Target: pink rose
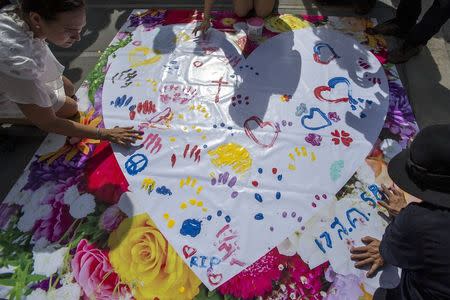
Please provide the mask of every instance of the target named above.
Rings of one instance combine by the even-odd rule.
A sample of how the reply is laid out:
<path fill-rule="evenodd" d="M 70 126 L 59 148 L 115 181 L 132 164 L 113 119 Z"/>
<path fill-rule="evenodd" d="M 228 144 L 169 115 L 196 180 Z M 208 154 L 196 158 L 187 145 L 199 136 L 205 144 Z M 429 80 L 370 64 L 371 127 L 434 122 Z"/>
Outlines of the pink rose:
<path fill-rule="evenodd" d="M 128 288 L 122 284 L 119 285 L 119 277 L 113 270 L 106 251 L 95 248 L 93 245 L 89 244 L 87 240 L 83 239 L 78 245 L 74 256 L 71 262 L 74 277 L 83 290 L 84 295 L 84 299 L 108 300 L 113 299 L 118 299 L 128 292 Z"/>

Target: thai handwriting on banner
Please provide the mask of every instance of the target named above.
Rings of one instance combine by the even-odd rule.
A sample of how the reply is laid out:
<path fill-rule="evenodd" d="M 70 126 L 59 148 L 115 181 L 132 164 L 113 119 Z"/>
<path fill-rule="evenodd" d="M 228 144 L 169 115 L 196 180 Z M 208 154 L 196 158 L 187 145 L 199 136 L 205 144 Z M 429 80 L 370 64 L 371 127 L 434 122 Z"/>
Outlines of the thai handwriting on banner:
<path fill-rule="evenodd" d="M 345 216 L 350 226 L 348 228 L 344 226 L 337 216 L 330 225 L 330 228 L 335 230 L 340 240 L 343 240 L 344 236 L 349 236 L 352 231 L 357 228 L 357 222 L 363 223 L 369 220 L 370 213 L 367 213 L 367 215 L 356 208 L 351 208 L 346 211 Z M 367 203 L 372 209 L 376 209 L 376 201 L 382 199 L 381 192 L 376 184 L 368 185 L 368 190 L 375 199 L 371 198 L 367 192 L 361 192 L 360 197 L 361 201 Z M 327 231 L 323 231 L 314 241 L 318 248 L 324 253 L 326 253 L 325 246 L 332 249 L 333 245 L 331 234 Z"/>
<path fill-rule="evenodd" d="M 237 232 L 232 229 L 231 228 L 230 224 L 227 224 L 219 230 L 216 236 L 219 240 L 217 248 L 220 252 L 224 252 L 224 255 L 221 260 L 224 261 L 228 260 L 239 248 L 237 242 L 238 237 Z M 229 265 L 236 265 L 243 266 L 246 264 L 234 258 L 232 258 Z"/>
<path fill-rule="evenodd" d="M 343 235 L 348 236 L 357 226 L 357 222 L 362 223 L 369 220 L 368 216 L 356 208 L 351 208 L 346 211 L 345 215 L 350 226 L 348 229 L 341 222 L 338 217 L 335 217 L 329 227 L 336 230 L 340 240 L 344 239 Z M 319 236 L 319 238 L 315 238 L 314 242 L 323 253 L 327 253 L 325 248 L 322 240 L 324 239 L 327 247 L 331 249 L 333 246 L 331 235 L 328 231 L 323 231 Z M 370 216 L 370 212 L 368 215 Z"/>

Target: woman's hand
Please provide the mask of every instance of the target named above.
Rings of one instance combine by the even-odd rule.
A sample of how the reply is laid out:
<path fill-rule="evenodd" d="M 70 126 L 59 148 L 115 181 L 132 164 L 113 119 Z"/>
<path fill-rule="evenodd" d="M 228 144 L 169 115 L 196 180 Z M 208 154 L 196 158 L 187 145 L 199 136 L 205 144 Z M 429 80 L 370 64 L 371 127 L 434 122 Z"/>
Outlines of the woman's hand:
<path fill-rule="evenodd" d="M 138 140 L 142 140 L 143 131 L 134 130 L 133 127 L 116 127 L 109 129 L 99 129 L 99 133 L 100 139 L 105 139 L 111 142 L 121 145 L 125 146 L 129 146 L 134 143 Z"/>
<path fill-rule="evenodd" d="M 378 201 L 378 204 L 386 209 L 391 217 L 395 217 L 399 214 L 402 209 L 406 207 L 407 203 L 404 195 L 403 192 L 395 188 L 388 188 L 384 185 L 382 183 L 382 191 L 386 199 L 385 201 Z"/>
<path fill-rule="evenodd" d="M 380 245 L 380 241 L 372 237 L 367 236 L 362 238 L 362 242 L 366 245 L 361 247 L 352 247 L 350 250 L 351 254 L 351 260 L 355 261 L 355 268 L 362 268 L 366 266 L 370 266 L 370 268 L 366 275 L 369 278 L 376 274 L 377 271 L 384 265 L 384 261 L 380 254 L 380 250 L 379 249 Z"/>
<path fill-rule="evenodd" d="M 205 18 L 199 25 L 195 27 L 192 33 L 196 36 L 199 31 L 202 37 L 203 36 L 204 36 L 209 28 L 211 27 L 210 20 L 210 18 Z"/>

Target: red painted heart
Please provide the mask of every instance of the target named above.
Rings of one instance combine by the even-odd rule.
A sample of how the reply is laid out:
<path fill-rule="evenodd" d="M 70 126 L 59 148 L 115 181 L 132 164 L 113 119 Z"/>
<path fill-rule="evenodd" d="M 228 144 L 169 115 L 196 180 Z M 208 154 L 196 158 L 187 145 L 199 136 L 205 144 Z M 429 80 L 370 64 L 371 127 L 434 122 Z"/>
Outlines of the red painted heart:
<path fill-rule="evenodd" d="M 186 259 L 191 257 L 197 253 L 197 250 L 196 249 L 189 246 L 185 245 L 182 250 L 183 252 L 183 254 Z"/>
<path fill-rule="evenodd" d="M 315 96 L 318 100 L 333 103 L 337 103 L 348 102 L 350 98 L 346 97 L 335 99 L 329 99 L 325 98 L 322 94 L 323 92 L 327 92 L 331 91 L 331 88 L 327 86 L 319 86 L 314 89 L 314 94 Z"/>
<path fill-rule="evenodd" d="M 245 121 L 244 126 L 246 135 L 251 139 L 257 144 L 263 147 L 268 148 L 272 147 L 277 139 L 278 135 L 281 131 L 278 125 L 279 124 L 272 124 L 274 123 L 269 121 L 263 122 L 260 118 L 256 116 L 251 117 Z M 250 122 L 256 122 L 259 127 L 262 128 L 269 126 L 273 128 L 274 130 L 274 134 L 271 141 L 268 143 L 264 143 L 260 141 L 259 140 L 254 134 L 252 130 L 249 126 Z"/>
<path fill-rule="evenodd" d="M 208 276 L 208 280 L 210 284 L 215 286 L 216 285 L 217 285 L 222 281 L 223 277 L 223 275 L 221 274 L 217 274 L 209 273 Z"/>

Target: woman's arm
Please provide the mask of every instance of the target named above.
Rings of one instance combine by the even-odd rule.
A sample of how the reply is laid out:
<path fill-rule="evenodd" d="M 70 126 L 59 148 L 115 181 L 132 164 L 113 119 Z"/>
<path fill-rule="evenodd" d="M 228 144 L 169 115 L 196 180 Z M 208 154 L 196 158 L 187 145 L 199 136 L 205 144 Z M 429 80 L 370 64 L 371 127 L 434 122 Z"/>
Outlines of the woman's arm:
<path fill-rule="evenodd" d="M 142 132 L 135 130 L 131 127 L 121 128 L 105 129 L 101 128 L 99 129 L 81 124 L 71 120 L 57 117 L 52 108 L 46 108 L 31 104 L 17 104 L 26 117 L 36 126 L 45 131 L 72 137 L 89 138 L 107 140 L 122 145 L 130 144 L 136 142 L 136 140 L 141 139 Z"/>
<path fill-rule="evenodd" d="M 201 34 L 205 34 L 207 34 L 206 33 L 210 26 L 211 13 L 214 2 L 214 0 L 205 0 L 204 3 L 204 11 L 203 20 L 201 24 L 199 25 L 193 30 L 193 34 L 196 35 L 200 30 Z"/>
<path fill-rule="evenodd" d="M 204 19 L 207 20 L 205 19 L 209 20 L 211 17 L 211 13 L 214 2 L 214 0 L 205 0 L 204 3 Z"/>

